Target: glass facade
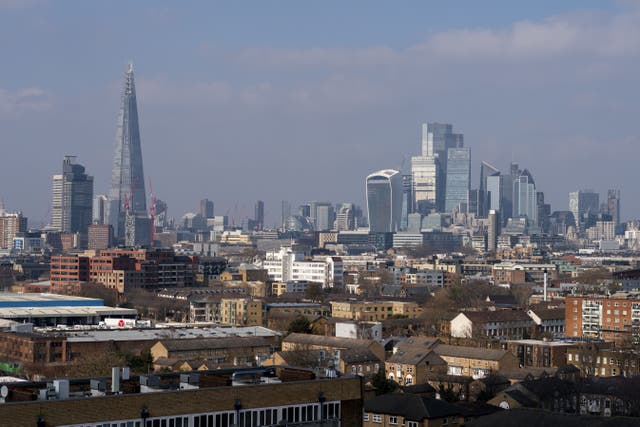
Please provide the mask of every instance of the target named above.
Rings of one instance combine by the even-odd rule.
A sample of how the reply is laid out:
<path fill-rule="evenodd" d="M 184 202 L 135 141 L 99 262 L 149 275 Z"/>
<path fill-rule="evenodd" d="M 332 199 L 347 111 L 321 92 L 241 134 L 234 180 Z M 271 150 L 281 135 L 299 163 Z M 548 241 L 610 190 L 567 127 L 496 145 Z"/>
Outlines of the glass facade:
<path fill-rule="evenodd" d="M 445 197 L 445 211 L 450 212 L 457 208 L 461 212 L 466 213 L 468 205 L 471 176 L 471 153 L 470 148 L 449 148 L 447 152 L 446 196 Z"/>
<path fill-rule="evenodd" d="M 395 170 L 384 170 L 369 175 L 366 180 L 367 203 L 370 232 L 394 232 L 399 230 L 401 217 L 402 203 L 402 194 L 403 194 L 401 177 L 399 172 Z"/>
<path fill-rule="evenodd" d="M 146 196 L 137 107 L 133 68 L 130 64 L 126 72 L 119 115 L 110 189 L 109 194 L 109 215 L 108 222 L 113 226 L 115 238 L 122 238 L 125 234 L 125 200 L 129 204 L 131 213 L 136 216 L 147 216 L 146 207 Z"/>

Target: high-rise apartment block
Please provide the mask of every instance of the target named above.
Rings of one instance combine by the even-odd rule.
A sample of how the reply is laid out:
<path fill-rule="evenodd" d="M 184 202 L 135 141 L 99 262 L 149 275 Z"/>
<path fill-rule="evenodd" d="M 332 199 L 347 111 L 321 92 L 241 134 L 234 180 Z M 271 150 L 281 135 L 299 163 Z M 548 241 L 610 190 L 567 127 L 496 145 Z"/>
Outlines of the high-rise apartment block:
<path fill-rule="evenodd" d="M 86 174 L 83 166 L 75 163 L 75 156 L 65 156 L 63 163 L 63 167 L 62 174 L 53 175 L 53 195 L 52 218 L 52 225 L 55 230 L 65 233 L 81 233 L 86 235 L 88 226 L 92 223 L 93 195 L 93 177 Z"/>
<path fill-rule="evenodd" d="M 576 337 L 600 339 L 611 342 L 621 343 L 636 343 L 640 341 L 640 299 L 629 294 L 618 293 L 611 296 L 598 295 L 588 296 L 568 296 L 565 305 L 565 333 L 568 338 Z"/>
<path fill-rule="evenodd" d="M 117 133 L 109 197 L 109 208 L 108 223 L 112 225 L 116 239 L 120 240 L 124 239 L 136 245 L 145 245 L 150 243 L 150 226 L 146 206 L 146 198 L 142 156 L 133 68 L 130 64 L 125 74 L 124 84 L 118 120 Z"/>
<path fill-rule="evenodd" d="M 367 202 L 369 227 L 371 232 L 394 232 L 399 231 L 402 209 L 402 179 L 399 171 L 389 169 L 375 172 L 366 177 L 366 194 Z"/>

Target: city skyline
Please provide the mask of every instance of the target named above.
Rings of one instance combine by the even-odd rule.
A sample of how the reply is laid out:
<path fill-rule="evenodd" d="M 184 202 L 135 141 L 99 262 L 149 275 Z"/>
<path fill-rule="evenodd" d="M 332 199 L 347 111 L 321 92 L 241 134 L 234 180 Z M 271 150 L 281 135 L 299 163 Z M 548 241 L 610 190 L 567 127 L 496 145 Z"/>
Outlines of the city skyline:
<path fill-rule="evenodd" d="M 295 203 L 311 200 L 352 201 L 364 207 L 361 179 L 371 170 L 400 167 L 404 157 L 420 154 L 420 125 L 429 121 L 452 123 L 464 134 L 473 153 L 470 187 L 477 188 L 481 160 L 505 170 L 512 159 L 530 170 L 554 210 L 568 210 L 568 192 L 593 187 L 605 199 L 608 188 L 620 188 L 623 197 L 622 220 L 633 218 L 640 208 L 630 162 L 637 150 L 637 135 L 630 125 L 637 112 L 635 87 L 629 84 L 638 67 L 637 24 L 640 20 L 637 8 L 630 4 L 586 2 L 561 5 L 544 3 L 523 11 L 504 3 L 499 16 L 471 18 L 457 10 L 416 5 L 416 10 L 395 9 L 390 18 L 400 21 L 410 14 L 446 18 L 439 23 L 407 19 L 407 30 L 374 33 L 364 27 L 359 39 L 346 29 L 361 9 L 350 5 L 332 40 L 315 31 L 293 46 L 276 27 L 273 9 L 263 26 L 234 43 L 225 43 L 219 32 L 202 30 L 196 36 L 171 42 L 161 34 L 166 25 L 180 28 L 196 21 L 195 10 L 178 13 L 170 6 L 144 3 L 128 10 L 127 20 L 140 19 L 140 26 L 131 29 L 131 45 L 123 51 L 121 41 L 109 26 L 96 28 L 106 49 L 100 54 L 53 57 L 47 53 L 39 59 L 61 70 L 53 73 L 11 53 L 16 48 L 27 51 L 60 42 L 100 19 L 113 22 L 116 8 L 78 8 L 75 15 L 88 19 L 67 29 L 58 9 L 46 4 L 4 6 L 3 31 L 25 34 L 15 26 L 35 28 L 35 36 L 26 35 L 7 52 L 17 62 L 0 73 L 0 119 L 3 137 L 14 154 L 0 161 L 0 180 L 20 175 L 16 159 L 29 158 L 35 172 L 16 185 L 3 187 L 0 196 L 9 210 L 22 210 L 36 226 L 48 218 L 50 177 L 63 154 L 72 153 L 82 159 L 88 173 L 95 177 L 95 194 L 107 193 L 119 83 L 116 77 L 131 54 L 139 71 L 138 88 L 147 175 L 153 179 L 156 193 L 169 207 L 170 216 L 178 218 L 187 211 L 197 212 L 198 201 L 206 196 L 216 202 L 218 212 L 239 211 L 251 218 L 255 200 L 265 200 L 265 225 L 279 224 L 281 199 Z M 157 52 L 144 52 L 150 38 L 140 37 L 145 30 L 158 39 L 165 55 L 176 59 L 166 63 Z M 230 167 L 240 161 L 261 179 L 258 187 Z M 365 25 L 380 21 L 381 7 L 362 18 Z M 309 19 L 308 12 L 286 5 L 293 15 Z M 498 69 L 479 57 L 477 51 L 498 64 Z M 77 41 L 70 51 L 80 51 L 86 42 Z M 558 41 L 550 46 L 534 36 Z M 433 104 L 426 95 L 432 93 L 440 100 Z M 42 41 L 46 31 L 52 32 L 50 40 Z M 491 99 L 493 108 L 479 108 Z M 290 86 L 282 77 L 293 76 Z M 538 78 L 525 70 L 535 68 Z M 180 52 L 175 43 L 188 46 Z M 179 190 L 189 185 L 189 195 Z M 253 73 L 246 65 L 258 65 Z M 401 78 L 390 78 L 391 70 Z"/>

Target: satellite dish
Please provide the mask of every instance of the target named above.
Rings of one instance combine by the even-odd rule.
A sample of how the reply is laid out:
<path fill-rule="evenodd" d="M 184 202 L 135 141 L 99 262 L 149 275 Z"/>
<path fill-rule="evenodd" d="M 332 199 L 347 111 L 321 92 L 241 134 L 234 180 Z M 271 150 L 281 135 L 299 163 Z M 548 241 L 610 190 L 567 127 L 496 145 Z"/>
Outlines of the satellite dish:
<path fill-rule="evenodd" d="M 7 386 L 5 385 L 4 385 L 0 387 L 0 395 L 2 398 L 6 398 L 8 395 L 9 391 Z"/>

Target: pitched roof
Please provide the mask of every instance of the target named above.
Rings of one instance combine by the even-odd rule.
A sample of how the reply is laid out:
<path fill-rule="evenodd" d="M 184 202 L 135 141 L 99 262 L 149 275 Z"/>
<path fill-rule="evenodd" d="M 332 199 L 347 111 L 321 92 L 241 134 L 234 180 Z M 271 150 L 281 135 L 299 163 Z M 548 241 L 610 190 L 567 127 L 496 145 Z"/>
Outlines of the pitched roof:
<path fill-rule="evenodd" d="M 441 418 L 460 414 L 461 410 L 456 406 L 441 400 L 433 399 L 417 395 L 405 393 L 395 393 L 378 396 L 365 402 L 364 407 L 365 412 L 394 415 L 399 415 L 410 421 L 420 421 L 427 419 Z"/>
<path fill-rule="evenodd" d="M 471 359 L 492 360 L 501 360 L 508 353 L 506 350 L 482 348 L 478 347 L 468 347 L 442 344 L 435 347 L 435 352 L 441 356 L 465 358 Z"/>
<path fill-rule="evenodd" d="M 441 341 L 435 338 L 420 338 L 412 337 L 399 342 L 394 348 L 394 352 L 387 360 L 388 362 L 397 363 L 401 363 L 417 365 L 432 352 L 435 346 L 439 345 Z"/>
<path fill-rule="evenodd" d="M 524 310 L 520 310 L 500 309 L 493 311 L 468 311 L 462 312 L 468 319 L 475 323 L 499 322 L 520 321 L 533 321 Z"/>
<path fill-rule="evenodd" d="M 555 308 L 553 309 L 531 309 L 531 311 L 541 319 L 544 320 L 552 320 L 563 319 L 564 321 L 565 315 L 565 308 Z"/>

